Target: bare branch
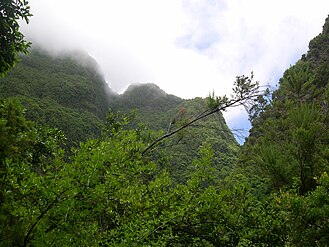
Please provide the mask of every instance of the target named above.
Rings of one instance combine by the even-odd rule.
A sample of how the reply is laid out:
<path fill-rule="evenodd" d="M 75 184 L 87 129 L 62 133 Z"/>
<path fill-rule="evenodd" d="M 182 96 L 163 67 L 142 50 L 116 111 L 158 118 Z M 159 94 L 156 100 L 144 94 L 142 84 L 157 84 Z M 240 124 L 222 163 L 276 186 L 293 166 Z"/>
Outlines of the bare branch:
<path fill-rule="evenodd" d="M 56 197 L 46 208 L 46 209 L 41 212 L 41 214 L 37 217 L 36 221 L 32 224 L 24 238 L 24 242 L 23 246 L 27 246 L 29 238 L 32 232 L 36 226 L 40 221 L 46 214 L 59 200 L 61 196 L 67 192 L 70 188 L 67 188 L 58 195 Z"/>

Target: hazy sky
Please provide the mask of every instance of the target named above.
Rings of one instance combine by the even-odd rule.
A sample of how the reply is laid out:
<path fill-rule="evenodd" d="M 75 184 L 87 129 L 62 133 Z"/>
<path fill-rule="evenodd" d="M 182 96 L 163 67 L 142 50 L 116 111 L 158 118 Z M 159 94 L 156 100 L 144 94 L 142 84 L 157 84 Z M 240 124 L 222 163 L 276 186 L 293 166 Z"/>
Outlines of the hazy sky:
<path fill-rule="evenodd" d="M 249 74 L 253 71 L 256 79 L 262 84 L 276 85 L 284 70 L 294 63 L 307 51 L 308 41 L 320 33 L 325 20 L 329 13 L 329 0 L 177 0 L 31 0 L 30 4 L 33 15 L 29 25 L 21 27 L 27 38 L 55 52 L 63 50 L 85 50 L 98 62 L 110 87 L 121 94 L 130 83 L 153 82 L 169 93 L 183 98 L 204 97 L 214 90 L 219 95 L 229 93 L 236 75 Z M 246 116 L 241 109 L 225 113 L 226 119 L 231 128 L 246 126 Z"/>

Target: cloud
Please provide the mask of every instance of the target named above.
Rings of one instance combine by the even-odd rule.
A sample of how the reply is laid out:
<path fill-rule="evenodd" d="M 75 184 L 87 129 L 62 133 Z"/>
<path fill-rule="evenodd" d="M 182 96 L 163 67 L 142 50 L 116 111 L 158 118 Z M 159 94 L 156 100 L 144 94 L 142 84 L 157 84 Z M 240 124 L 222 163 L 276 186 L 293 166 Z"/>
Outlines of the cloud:
<path fill-rule="evenodd" d="M 325 0 L 306 1 L 286 0 L 170 0 L 163 1 L 157 0 L 96 0 L 92 1 L 82 0 L 35 0 L 30 3 L 33 16 L 29 25 L 24 25 L 23 30 L 27 37 L 54 52 L 70 49 L 81 49 L 86 51 L 99 63 L 107 81 L 112 89 L 121 93 L 132 83 L 152 82 L 158 85 L 167 92 L 184 98 L 205 97 L 213 90 L 220 95 L 230 92 L 235 76 L 243 74 L 247 75 L 254 70 L 255 78 L 263 84 L 275 84 L 289 65 L 295 63 L 307 49 L 308 42 L 320 32 L 325 19 L 328 15 L 329 1 Z M 231 126 L 239 120 L 240 113 L 231 111 L 225 117 Z M 245 117 L 241 121 L 246 122 Z"/>

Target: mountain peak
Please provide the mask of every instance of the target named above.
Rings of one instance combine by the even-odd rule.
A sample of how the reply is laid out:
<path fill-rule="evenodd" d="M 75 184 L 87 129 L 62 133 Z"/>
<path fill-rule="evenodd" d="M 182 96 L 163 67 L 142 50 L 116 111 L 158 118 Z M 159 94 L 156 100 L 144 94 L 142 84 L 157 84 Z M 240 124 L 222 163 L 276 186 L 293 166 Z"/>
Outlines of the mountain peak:
<path fill-rule="evenodd" d="M 131 84 L 124 93 L 123 95 L 140 94 L 144 97 L 162 97 L 167 95 L 168 94 L 157 85 L 153 83 L 133 83 L 135 84 Z"/>

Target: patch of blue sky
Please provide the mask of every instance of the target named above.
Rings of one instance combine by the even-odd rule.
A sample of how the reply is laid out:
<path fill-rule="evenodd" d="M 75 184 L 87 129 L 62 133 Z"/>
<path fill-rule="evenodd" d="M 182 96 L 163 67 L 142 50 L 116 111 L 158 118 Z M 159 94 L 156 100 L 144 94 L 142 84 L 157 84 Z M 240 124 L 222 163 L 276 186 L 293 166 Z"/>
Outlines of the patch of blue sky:
<path fill-rule="evenodd" d="M 219 41 L 218 35 L 214 34 L 210 34 L 206 35 L 206 34 L 201 35 L 201 37 L 195 37 L 199 35 L 191 33 L 176 39 L 176 44 L 178 47 L 195 50 L 195 51 L 199 52 L 203 52 L 209 49 L 216 43 Z"/>
<path fill-rule="evenodd" d="M 198 40 L 194 44 L 193 48 L 198 51 L 204 51 L 212 47 L 218 40 L 216 36 L 212 35 L 211 35 Z"/>
<path fill-rule="evenodd" d="M 248 118 L 248 116 L 247 112 L 243 109 L 239 109 L 235 108 L 236 109 L 229 109 L 228 112 L 224 112 L 223 114 L 227 124 L 229 128 L 232 132 L 237 142 L 241 145 L 245 142 L 245 137 L 246 139 L 249 135 L 249 131 L 251 128 L 251 124 Z"/>

